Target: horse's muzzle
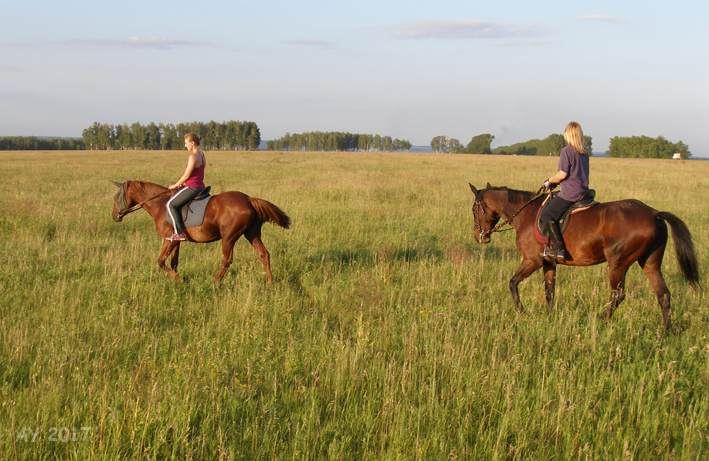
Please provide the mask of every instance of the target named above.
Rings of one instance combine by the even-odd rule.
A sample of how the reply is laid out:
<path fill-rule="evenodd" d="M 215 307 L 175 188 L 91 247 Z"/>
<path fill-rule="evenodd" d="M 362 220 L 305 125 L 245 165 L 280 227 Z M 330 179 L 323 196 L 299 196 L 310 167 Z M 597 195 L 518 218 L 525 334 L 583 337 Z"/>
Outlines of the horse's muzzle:
<path fill-rule="evenodd" d="M 114 207 L 111 214 L 114 221 L 119 223 L 122 221 L 123 217 L 123 215 L 119 213 L 117 209 Z"/>
<path fill-rule="evenodd" d="M 489 233 L 481 232 L 476 232 L 474 235 L 476 242 L 480 244 L 487 244 L 491 242 L 491 237 Z"/>

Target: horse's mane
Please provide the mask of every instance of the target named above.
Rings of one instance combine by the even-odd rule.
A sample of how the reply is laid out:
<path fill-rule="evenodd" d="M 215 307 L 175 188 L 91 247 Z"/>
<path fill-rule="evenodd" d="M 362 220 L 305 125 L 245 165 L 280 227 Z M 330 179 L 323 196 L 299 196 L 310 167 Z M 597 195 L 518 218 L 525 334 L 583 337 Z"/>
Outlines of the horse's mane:
<path fill-rule="evenodd" d="M 163 186 L 153 183 L 145 181 L 128 181 L 131 185 L 135 187 L 137 192 L 141 194 L 151 194 L 155 195 L 164 192 L 167 188 Z"/>
<path fill-rule="evenodd" d="M 522 191 L 508 188 L 503 186 L 504 187 L 492 187 L 491 190 L 507 191 L 508 196 L 507 197 L 509 202 L 512 203 L 527 202 L 535 198 L 536 194 L 532 192 L 526 191 Z"/>

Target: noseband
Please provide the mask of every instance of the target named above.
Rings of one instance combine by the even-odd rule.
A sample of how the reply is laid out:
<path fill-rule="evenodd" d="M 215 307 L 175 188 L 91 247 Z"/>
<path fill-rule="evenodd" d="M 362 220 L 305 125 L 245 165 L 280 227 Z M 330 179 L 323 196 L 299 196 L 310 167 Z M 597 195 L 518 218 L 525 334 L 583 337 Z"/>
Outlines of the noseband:
<path fill-rule="evenodd" d="M 480 213 L 486 214 L 485 210 L 483 206 L 482 195 L 484 194 L 484 190 L 479 195 L 481 196 L 480 200 L 476 199 L 473 205 L 474 221 L 474 225 L 475 231 L 478 235 L 480 239 L 488 237 L 492 234 L 494 230 L 484 230 L 480 224 Z"/>

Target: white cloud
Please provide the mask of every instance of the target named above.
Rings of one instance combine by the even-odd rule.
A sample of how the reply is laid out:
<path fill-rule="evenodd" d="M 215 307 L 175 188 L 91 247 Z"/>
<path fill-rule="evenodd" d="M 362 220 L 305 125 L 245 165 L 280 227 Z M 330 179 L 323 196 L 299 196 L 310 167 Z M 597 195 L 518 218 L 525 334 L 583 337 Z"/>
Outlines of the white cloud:
<path fill-rule="evenodd" d="M 580 17 L 579 19 L 587 21 L 604 22 L 608 22 L 618 24 L 622 22 L 622 20 L 616 16 L 601 14 L 594 15 L 588 15 Z"/>
<path fill-rule="evenodd" d="M 296 40 L 292 40 L 285 42 L 288 44 L 308 46 L 329 46 L 329 43 L 321 40 L 314 40 L 298 39 Z"/>
<path fill-rule="evenodd" d="M 474 20 L 429 20 L 400 25 L 395 27 L 394 37 L 401 39 L 421 39 L 426 38 L 457 39 L 519 38 L 537 36 L 546 32 L 546 26 L 534 23 L 498 22 Z"/>
<path fill-rule="evenodd" d="M 33 46 L 33 45 L 26 43 L 20 43 L 4 42 L 0 42 L 0 48 L 28 48 Z"/>
<path fill-rule="evenodd" d="M 97 39 L 95 40 L 74 40 L 69 43 L 85 44 L 89 45 L 114 47 L 137 48 L 170 49 L 189 46 L 202 46 L 206 43 L 192 42 L 181 40 L 165 38 L 151 38 L 143 39 L 136 37 L 128 39 L 102 40 Z"/>
<path fill-rule="evenodd" d="M 526 47 L 541 46 L 549 44 L 553 42 L 545 41 L 528 41 L 524 42 L 512 42 L 502 43 L 498 46 L 505 47 L 522 47 L 522 46 Z"/>

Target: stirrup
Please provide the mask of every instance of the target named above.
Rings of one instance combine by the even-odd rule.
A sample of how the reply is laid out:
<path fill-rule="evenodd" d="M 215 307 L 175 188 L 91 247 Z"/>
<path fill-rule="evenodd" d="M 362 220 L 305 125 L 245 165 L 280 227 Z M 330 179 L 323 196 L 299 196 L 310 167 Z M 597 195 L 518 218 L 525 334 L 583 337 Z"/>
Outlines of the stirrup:
<path fill-rule="evenodd" d="M 541 255 L 547 262 L 556 262 L 556 256 L 553 249 L 549 249 L 549 245 L 545 245 L 544 249 Z"/>
<path fill-rule="evenodd" d="M 566 250 L 563 249 L 561 250 L 555 254 L 555 259 L 557 262 L 564 263 L 568 259 L 568 255 L 566 251 Z"/>
<path fill-rule="evenodd" d="M 172 234 L 170 237 L 166 238 L 166 240 L 174 242 L 186 241 L 186 237 L 182 234 Z"/>

